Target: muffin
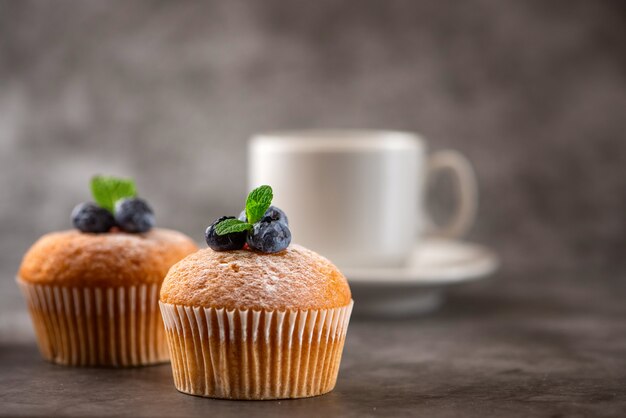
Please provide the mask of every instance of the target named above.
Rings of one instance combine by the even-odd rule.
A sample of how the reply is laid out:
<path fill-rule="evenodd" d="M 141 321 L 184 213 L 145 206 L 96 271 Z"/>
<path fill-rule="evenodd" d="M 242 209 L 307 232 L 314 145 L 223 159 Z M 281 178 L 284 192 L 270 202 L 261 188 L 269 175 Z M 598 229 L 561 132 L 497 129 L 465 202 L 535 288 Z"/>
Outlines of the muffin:
<path fill-rule="evenodd" d="M 217 398 L 258 400 L 263 399 L 298 398 L 320 395 L 331 391 L 335 385 L 353 303 L 347 280 L 329 260 L 299 245 L 291 245 L 285 216 L 270 220 L 271 215 L 262 218 L 241 231 L 216 235 L 214 230 L 227 219 L 221 218 L 206 230 L 207 242 L 211 247 L 191 254 L 173 266 L 164 280 L 160 295 L 160 304 L 169 345 L 175 386 L 182 393 Z M 276 209 L 265 205 L 262 214 Z M 230 243 L 230 249 L 224 250 L 225 243 Z M 229 224 L 240 225 L 232 219 Z"/>
<path fill-rule="evenodd" d="M 198 249 L 192 240 L 183 234 L 172 230 L 153 228 L 153 216 L 148 220 L 137 207 L 149 208 L 145 202 L 135 197 L 122 198 L 112 212 L 95 204 L 82 204 L 74 210 L 72 218 L 77 229 L 50 233 L 39 239 L 25 254 L 17 276 L 17 281 L 27 302 L 41 354 L 45 359 L 58 364 L 77 366 L 134 366 L 154 364 L 167 361 L 169 357 L 162 321 L 157 302 L 162 281 L 170 267 L 185 256 Z"/>

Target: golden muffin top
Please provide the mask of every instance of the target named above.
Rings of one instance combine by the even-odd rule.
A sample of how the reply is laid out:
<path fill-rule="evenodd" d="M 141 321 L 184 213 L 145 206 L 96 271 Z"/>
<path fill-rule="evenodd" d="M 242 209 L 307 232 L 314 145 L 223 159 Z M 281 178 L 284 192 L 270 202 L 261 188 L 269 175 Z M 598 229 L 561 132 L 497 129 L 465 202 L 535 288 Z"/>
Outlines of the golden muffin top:
<path fill-rule="evenodd" d="M 210 307 L 232 309 L 274 310 L 297 309 L 326 309 L 347 306 L 351 300 L 351 293 L 346 279 L 330 261 L 314 252 L 298 245 L 292 245 L 280 253 L 268 254 L 247 250 L 224 251 L 220 252 L 207 248 L 191 254 L 174 265 L 166 276 L 161 289 L 160 300 L 165 303 L 189 306 Z"/>
<path fill-rule="evenodd" d="M 197 250 L 195 243 L 187 236 L 179 232 L 166 229 L 154 228 L 148 232 L 139 234 L 135 233 L 115 232 L 97 234 L 81 232 L 74 230 L 49 233 L 40 238 L 25 254 L 17 277 L 26 282 L 41 284 L 50 284 L 66 286 L 99 287 L 160 283 L 172 265 L 187 255 Z"/>

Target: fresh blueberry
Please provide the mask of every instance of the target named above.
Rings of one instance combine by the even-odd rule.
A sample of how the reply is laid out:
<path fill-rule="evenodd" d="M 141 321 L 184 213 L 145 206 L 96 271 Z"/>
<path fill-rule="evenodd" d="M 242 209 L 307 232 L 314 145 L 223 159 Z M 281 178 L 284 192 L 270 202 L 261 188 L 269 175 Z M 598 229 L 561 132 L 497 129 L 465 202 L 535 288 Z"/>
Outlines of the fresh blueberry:
<path fill-rule="evenodd" d="M 137 233 L 146 232 L 155 226 L 155 219 L 154 214 L 151 208 L 143 199 L 137 198 L 129 198 L 118 200 L 115 205 L 115 219 L 119 227 L 123 230 L 127 232 Z"/>
<path fill-rule="evenodd" d="M 222 235 L 218 235 L 215 230 L 217 224 L 226 219 L 234 219 L 234 216 L 223 216 L 211 224 L 205 231 L 205 238 L 208 246 L 215 251 L 220 251 L 237 250 L 243 248 L 246 240 L 247 231 L 238 232 Z"/>
<path fill-rule="evenodd" d="M 98 206 L 94 203 L 81 203 L 74 208 L 71 214 L 71 219 L 73 226 L 83 232 L 101 233 L 109 231 L 116 223 L 112 214 L 107 210 Z"/>
<path fill-rule="evenodd" d="M 248 234 L 247 243 L 250 248 L 266 253 L 275 253 L 283 250 L 287 248 L 291 241 L 291 233 L 287 224 L 279 220 L 275 220 L 268 216 L 266 216 L 253 225 L 253 230 Z"/>
<path fill-rule="evenodd" d="M 263 217 L 269 217 L 273 220 L 282 222 L 289 225 L 288 218 L 284 211 L 279 208 L 275 206 L 270 206 L 265 213 Z M 244 222 L 247 222 L 247 218 L 245 210 L 239 214 L 238 219 Z"/>

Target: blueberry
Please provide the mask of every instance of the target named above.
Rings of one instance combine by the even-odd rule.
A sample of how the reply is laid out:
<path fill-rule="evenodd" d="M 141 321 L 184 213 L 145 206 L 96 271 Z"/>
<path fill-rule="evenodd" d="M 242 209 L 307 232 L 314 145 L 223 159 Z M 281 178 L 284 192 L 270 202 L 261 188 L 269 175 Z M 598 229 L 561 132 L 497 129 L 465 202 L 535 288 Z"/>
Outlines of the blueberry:
<path fill-rule="evenodd" d="M 88 202 L 90 203 L 81 203 L 74 208 L 71 214 L 71 219 L 73 226 L 83 232 L 101 233 L 109 231 L 112 227 L 116 225 L 115 219 L 111 213 L 105 209 L 100 207 L 94 203 Z"/>
<path fill-rule="evenodd" d="M 155 218 L 152 210 L 148 204 L 143 199 L 137 198 L 119 199 L 115 205 L 115 219 L 119 227 L 124 231 L 136 233 L 146 232 L 155 226 Z"/>
<path fill-rule="evenodd" d="M 253 225 L 253 230 L 248 234 L 247 241 L 248 246 L 252 249 L 267 253 L 275 253 L 283 250 L 287 248 L 291 241 L 291 233 L 287 224 L 279 220 L 275 220 L 268 216 L 266 216 Z"/>
<path fill-rule="evenodd" d="M 246 240 L 247 231 L 232 233 L 224 235 L 217 235 L 215 228 L 218 223 L 226 219 L 234 219 L 234 216 L 223 216 L 211 224 L 205 231 L 205 238 L 208 246 L 215 251 L 220 251 L 237 250 L 243 248 Z"/>
<path fill-rule="evenodd" d="M 289 225 L 288 218 L 284 211 L 279 208 L 275 206 L 270 206 L 265 213 L 263 217 L 269 217 L 273 220 L 282 222 Z M 244 222 L 247 222 L 247 217 L 244 209 L 239 215 L 238 219 Z"/>

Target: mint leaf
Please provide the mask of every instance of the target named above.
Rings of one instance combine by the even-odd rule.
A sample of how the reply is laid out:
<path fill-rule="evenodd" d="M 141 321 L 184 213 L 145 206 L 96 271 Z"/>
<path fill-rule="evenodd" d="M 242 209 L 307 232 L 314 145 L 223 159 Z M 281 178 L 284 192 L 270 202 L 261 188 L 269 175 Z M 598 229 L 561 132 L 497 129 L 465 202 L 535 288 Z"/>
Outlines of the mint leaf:
<path fill-rule="evenodd" d="M 252 229 L 252 225 L 237 219 L 231 219 L 226 219 L 217 224 L 215 228 L 216 235 L 224 235 L 232 233 L 241 232 Z"/>
<path fill-rule="evenodd" d="M 137 195 L 135 183 L 132 179 L 118 178 L 110 176 L 95 176 L 91 179 L 90 186 L 92 195 L 96 203 L 101 207 L 113 213 L 116 201 L 120 199 L 134 197 Z"/>
<path fill-rule="evenodd" d="M 271 204 L 273 197 L 273 192 L 271 187 L 267 185 L 263 185 L 251 191 L 247 197 L 245 210 L 248 223 L 253 224 L 261 219 Z"/>

